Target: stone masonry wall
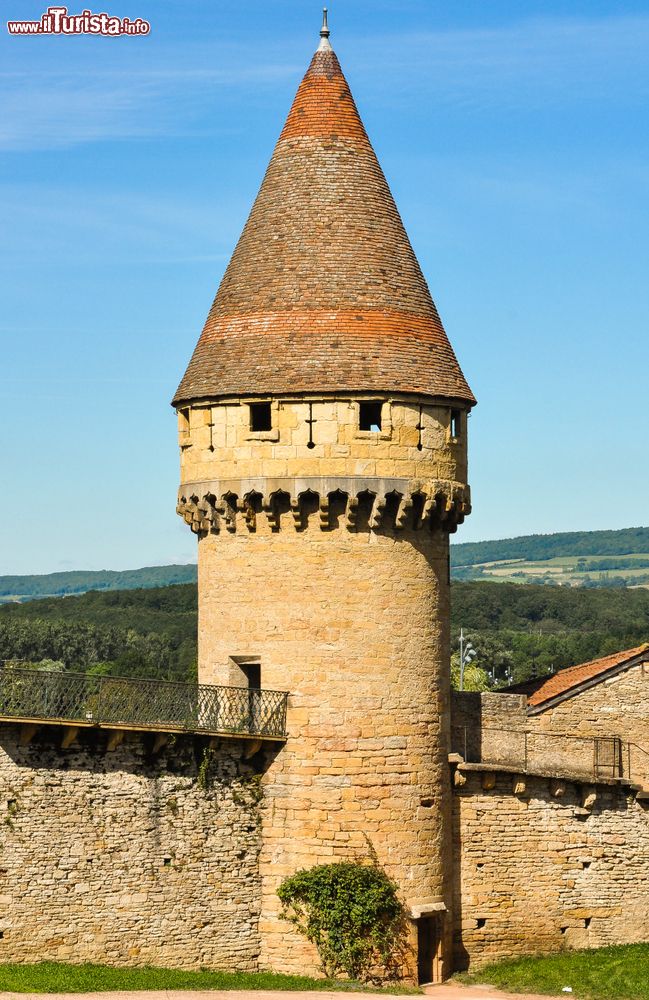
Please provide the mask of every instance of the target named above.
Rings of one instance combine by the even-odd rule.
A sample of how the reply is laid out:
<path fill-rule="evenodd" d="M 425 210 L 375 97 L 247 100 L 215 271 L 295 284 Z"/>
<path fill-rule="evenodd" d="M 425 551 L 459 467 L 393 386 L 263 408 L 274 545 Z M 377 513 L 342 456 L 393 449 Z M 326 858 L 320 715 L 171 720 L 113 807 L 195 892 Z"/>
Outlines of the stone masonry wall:
<path fill-rule="evenodd" d="M 84 735 L 67 750 L 60 749 L 61 728 L 43 727 L 28 746 L 20 746 L 18 726 L 2 725 L 0 737 L 0 963 L 46 960 L 195 968 L 256 970 L 258 953 L 259 877 L 258 776 L 242 762 L 243 746 L 233 742 L 213 751 L 210 788 L 203 790 L 197 781 L 197 765 L 203 751 L 184 736 L 154 758 L 140 736 L 134 735 L 113 752 L 104 751 L 105 735 Z"/>
<path fill-rule="evenodd" d="M 527 696 L 520 694 L 452 692 L 452 749 L 469 761 L 503 764 L 544 772 L 591 774 L 593 770 L 595 737 L 620 737 L 624 744 L 621 764 L 623 776 L 649 789 L 649 662 L 629 668 L 541 711 L 528 711 Z M 612 774 L 614 748 L 601 744 L 599 750 L 603 776 Z"/>
<path fill-rule="evenodd" d="M 509 695 L 497 692 L 481 692 L 451 691 L 452 719 L 451 727 L 452 751 L 471 763 L 485 760 L 491 763 L 524 765 L 525 751 L 524 731 L 528 728 L 527 710 L 527 698 L 523 695 Z"/>
<path fill-rule="evenodd" d="M 617 736 L 634 745 L 630 748 L 630 777 L 649 788 L 649 663 L 643 663 L 625 670 L 537 714 L 530 714 L 528 721 L 530 728 L 547 735 L 570 732 L 583 737 L 604 736 Z M 624 759 L 623 768 L 629 761 Z"/>
<path fill-rule="evenodd" d="M 450 408 L 423 402 L 384 401 L 381 432 L 359 431 L 358 400 L 351 398 L 338 400 L 316 399 L 311 403 L 300 400 L 273 400 L 272 405 L 272 430 L 257 433 L 250 429 L 249 405 L 235 401 L 179 410 L 179 441 L 181 449 L 181 481 L 186 491 L 195 482 L 257 479 L 259 475 L 272 480 L 287 478 L 338 477 L 442 479 L 462 483 L 466 483 L 466 415 L 462 412 L 459 439 L 451 438 Z M 309 417 L 313 418 L 313 447 L 308 447 L 310 435 Z"/>
<path fill-rule="evenodd" d="M 289 739 L 264 776 L 263 843 L 260 860 L 263 899 L 260 925 L 263 967 L 290 972 L 317 971 L 316 952 L 280 917 L 276 888 L 283 878 L 299 869 L 346 858 L 367 859 L 374 848 L 380 863 L 397 882 L 406 905 L 446 900 L 450 908 L 450 794 L 448 770 L 449 678 L 447 535 L 440 531 L 348 531 L 342 526 L 323 533 L 316 511 L 302 531 L 283 527 L 274 533 L 208 535 L 199 540 L 199 669 L 202 682 L 221 683 L 231 680 L 231 658 L 260 657 L 262 688 L 290 690 L 287 724 Z"/>
<path fill-rule="evenodd" d="M 476 967 L 501 958 L 571 947 L 592 947 L 649 940 L 649 885 L 645 876 L 649 867 L 649 812 L 633 797 L 617 786 L 587 786 L 537 777 L 469 772 L 454 796 L 453 836 L 456 854 L 455 887 L 455 959 L 457 968 Z"/>

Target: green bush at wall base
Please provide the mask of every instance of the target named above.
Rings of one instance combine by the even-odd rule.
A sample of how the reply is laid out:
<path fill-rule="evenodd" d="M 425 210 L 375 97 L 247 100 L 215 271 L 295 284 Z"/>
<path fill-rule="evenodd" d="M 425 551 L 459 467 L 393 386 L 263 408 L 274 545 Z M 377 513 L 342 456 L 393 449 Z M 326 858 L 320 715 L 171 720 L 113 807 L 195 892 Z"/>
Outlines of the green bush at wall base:
<path fill-rule="evenodd" d="M 283 906 L 282 915 L 293 923 L 317 948 L 325 976 L 333 977 L 343 974 L 352 979 L 366 982 L 395 977 L 398 973 L 400 959 L 403 955 L 405 928 L 404 912 L 398 898 L 396 886 L 378 866 L 347 862 L 343 862 L 300 871 L 285 880 L 277 891 Z"/>

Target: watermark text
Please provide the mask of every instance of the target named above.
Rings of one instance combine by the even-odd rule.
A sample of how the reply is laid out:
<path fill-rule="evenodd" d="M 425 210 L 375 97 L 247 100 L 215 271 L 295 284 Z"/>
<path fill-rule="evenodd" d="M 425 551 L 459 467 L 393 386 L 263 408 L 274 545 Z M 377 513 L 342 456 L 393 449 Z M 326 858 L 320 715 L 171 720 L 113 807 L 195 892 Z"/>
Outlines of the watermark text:
<path fill-rule="evenodd" d="M 67 6 L 48 7 L 38 21 L 7 21 L 8 32 L 12 35 L 90 34 L 96 35 L 115 36 L 129 35 L 133 36 L 146 35 L 150 32 L 150 23 L 142 18 L 131 19 L 127 17 L 122 18 L 103 13 L 95 13 L 85 8 L 80 14 L 69 14 Z"/>

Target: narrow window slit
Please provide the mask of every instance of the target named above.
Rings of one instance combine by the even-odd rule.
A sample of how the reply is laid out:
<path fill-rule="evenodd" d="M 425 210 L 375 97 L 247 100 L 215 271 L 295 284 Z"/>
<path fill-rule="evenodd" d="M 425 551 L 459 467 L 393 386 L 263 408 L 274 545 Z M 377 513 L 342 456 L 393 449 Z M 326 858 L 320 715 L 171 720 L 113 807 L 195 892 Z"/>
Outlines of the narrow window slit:
<path fill-rule="evenodd" d="M 417 450 L 423 450 L 422 436 L 423 426 L 423 408 L 420 404 L 419 411 L 419 419 L 416 428 L 418 432 L 418 437 Z"/>
<path fill-rule="evenodd" d="M 309 416 L 306 421 L 309 426 L 309 440 L 307 444 L 307 448 L 311 449 L 315 448 L 315 443 L 313 437 L 313 425 L 318 421 L 313 416 L 313 404 L 309 402 Z"/>

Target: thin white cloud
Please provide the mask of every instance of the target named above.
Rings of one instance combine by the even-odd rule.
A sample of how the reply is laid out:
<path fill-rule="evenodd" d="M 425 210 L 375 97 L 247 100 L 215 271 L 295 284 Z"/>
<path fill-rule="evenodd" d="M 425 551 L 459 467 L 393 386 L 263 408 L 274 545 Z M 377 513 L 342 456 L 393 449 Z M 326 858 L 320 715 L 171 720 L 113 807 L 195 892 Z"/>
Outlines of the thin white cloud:
<path fill-rule="evenodd" d="M 558 102 L 569 104 L 582 99 L 597 100 L 622 92 L 632 101 L 649 94 L 646 53 L 649 45 L 649 16 L 613 16 L 598 18 L 529 19 L 498 28 L 439 31 L 370 38 L 363 47 L 363 57 L 357 61 L 358 70 L 374 77 L 377 87 L 386 94 L 391 87 L 396 102 L 409 96 L 413 87 L 426 92 L 433 102 L 456 104 L 478 108 L 496 103 L 505 108 L 525 107 Z M 381 75 L 375 75 L 379 55 L 383 66 Z"/>
<path fill-rule="evenodd" d="M 68 66 L 55 46 L 29 56 L 31 63 L 25 63 L 25 45 L 12 47 L 5 39 L 4 71 L 0 75 L 0 100 L 4 109 L 0 126 L 0 148 L 8 151 L 55 148 L 109 140 L 128 140 L 160 135 L 183 135 L 205 127 L 203 111 L 224 107 L 244 91 L 254 100 L 266 100 L 270 90 L 297 80 L 305 65 L 296 60 L 294 39 L 263 45 L 264 62 L 259 62 L 260 44 L 184 43 L 171 47 L 167 40 L 148 50 L 110 49 L 97 58 L 96 50 L 78 49 Z M 607 99 L 616 94 L 632 101 L 649 95 L 646 53 L 649 43 L 649 16 L 614 16 L 605 17 L 528 19 L 496 28 L 442 30 L 430 33 L 398 33 L 340 39 L 340 53 L 354 85 L 362 76 L 365 103 L 372 92 L 386 105 L 418 99 L 478 110 L 485 107 L 522 108 Z M 225 110 L 220 118 L 231 123 L 236 118 Z M 209 127 L 212 131 L 220 126 L 211 117 Z"/>
<path fill-rule="evenodd" d="M 239 233 L 246 210 L 245 200 L 231 199 L 227 206 L 198 204 L 191 194 L 161 197 L 141 192 L 96 189 L 90 186 L 85 190 L 53 184 L 14 184 L 0 185 L 0 217 L 3 221 L 4 236 L 0 243 L 0 260 L 11 266 L 22 262 L 30 265 L 55 260 L 58 264 L 119 259 L 122 264 L 130 262 L 163 264 L 186 263 L 226 263 Z"/>
<path fill-rule="evenodd" d="M 64 70 L 36 67 L 32 70 L 11 70 L 0 74 L 0 101 L 3 111 L 0 121 L 0 150 L 23 151 L 61 148 L 107 140 L 125 140 L 192 133 L 200 130 L 201 113 L 219 97 L 224 100 L 230 92 L 248 88 L 262 89 L 296 74 L 296 67 L 273 63 L 249 66 L 196 66 L 192 57 L 184 52 L 174 55 L 174 66 L 96 68 L 83 65 Z M 211 122 L 210 131 L 220 131 Z"/>

